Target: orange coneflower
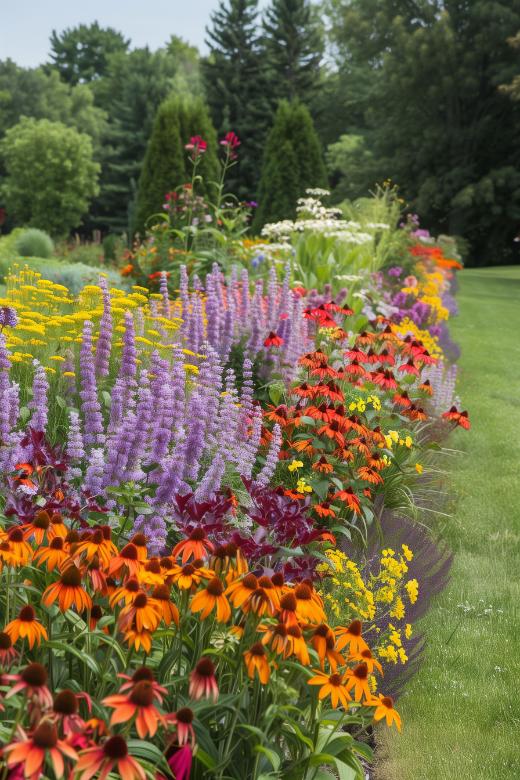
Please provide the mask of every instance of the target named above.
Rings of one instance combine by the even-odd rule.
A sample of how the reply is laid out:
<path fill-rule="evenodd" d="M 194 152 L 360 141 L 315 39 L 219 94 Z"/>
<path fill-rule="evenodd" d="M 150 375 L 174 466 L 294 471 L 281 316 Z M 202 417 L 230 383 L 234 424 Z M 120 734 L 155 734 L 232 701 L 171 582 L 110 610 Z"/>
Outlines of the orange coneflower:
<path fill-rule="evenodd" d="M 285 583 L 284 576 L 282 572 L 276 572 L 272 575 L 271 580 L 276 596 L 279 603 L 283 595 L 289 590 Z"/>
<path fill-rule="evenodd" d="M 214 544 L 208 540 L 204 529 L 200 527 L 193 529 L 188 538 L 179 542 L 173 549 L 172 554 L 175 558 L 182 554 L 181 560 L 182 564 L 186 564 L 192 556 L 195 559 L 204 559 L 208 553 L 214 551 Z"/>
<path fill-rule="evenodd" d="M 325 456 L 321 456 L 318 461 L 313 462 L 312 469 L 320 473 L 330 473 L 334 471 L 333 465 L 329 462 Z"/>
<path fill-rule="evenodd" d="M 108 571 L 108 575 L 116 575 L 124 569 L 131 576 L 136 576 L 140 570 L 141 564 L 137 547 L 133 543 L 129 543 L 124 546 L 118 555 L 114 556 L 110 563 Z"/>
<path fill-rule="evenodd" d="M 242 607 L 251 597 L 258 588 L 258 579 L 254 574 L 250 573 L 241 578 L 233 581 L 226 589 L 225 594 L 229 599 L 234 607 Z"/>
<path fill-rule="evenodd" d="M 86 572 L 87 576 L 90 580 L 93 590 L 102 595 L 108 595 L 108 588 L 107 579 L 104 572 L 101 567 L 99 560 L 96 555 L 93 560 L 87 565 Z"/>
<path fill-rule="evenodd" d="M 433 389 L 431 385 L 430 380 L 426 379 L 423 383 L 420 384 L 418 389 L 422 391 L 431 396 L 433 395 Z"/>
<path fill-rule="evenodd" d="M 313 508 L 320 517 L 335 517 L 336 513 L 334 509 L 331 508 L 329 502 L 325 501 L 326 502 L 319 503 L 314 505 Z"/>
<path fill-rule="evenodd" d="M 313 647 L 317 652 L 320 662 L 320 666 L 322 670 L 327 659 L 333 672 L 336 672 L 338 664 L 344 663 L 344 658 L 335 648 L 336 639 L 333 629 L 324 622 L 314 628 L 310 640 Z"/>
<path fill-rule="evenodd" d="M 363 662 L 352 669 L 348 669 L 345 676 L 345 684 L 349 692 L 352 688 L 354 692 L 354 697 L 357 702 L 361 701 L 364 694 L 366 700 L 370 700 L 372 695 L 370 690 L 368 668 L 367 663 Z"/>
<path fill-rule="evenodd" d="M 402 414 L 408 417 L 413 420 L 419 420 L 423 421 L 427 419 L 427 415 L 422 407 L 418 407 L 412 403 L 409 409 L 403 410 Z"/>
<path fill-rule="evenodd" d="M 131 544 L 135 545 L 138 553 L 138 559 L 143 563 L 147 558 L 147 541 L 145 535 L 141 533 L 136 533 L 130 540 Z"/>
<path fill-rule="evenodd" d="M 369 482 L 373 484 L 383 484 L 383 479 L 376 469 L 366 466 L 361 466 L 357 471 L 357 476 L 361 479 Z"/>
<path fill-rule="evenodd" d="M 419 377 L 419 369 L 416 367 L 412 358 L 410 358 L 407 362 L 400 365 L 397 372 L 404 372 Z"/>
<path fill-rule="evenodd" d="M 65 539 L 70 531 L 65 524 L 62 516 L 58 513 L 54 513 L 51 517 L 51 522 L 47 532 L 48 539 L 50 540 L 58 536 Z"/>
<path fill-rule="evenodd" d="M 8 669 L 12 662 L 17 658 L 19 654 L 13 646 L 13 642 L 10 635 L 4 631 L 0 631 L 0 666 Z"/>
<path fill-rule="evenodd" d="M 362 637 L 362 624 L 360 620 L 355 619 L 346 628 L 341 626 L 335 627 L 336 634 L 339 638 L 337 641 L 337 649 L 340 651 L 349 646 L 351 654 L 360 653 L 365 649 L 369 649 L 367 644 Z"/>
<path fill-rule="evenodd" d="M 191 612 L 201 612 L 200 619 L 203 620 L 216 608 L 216 617 L 218 622 L 227 622 L 231 616 L 231 608 L 227 599 L 224 593 L 224 588 L 219 578 L 213 577 L 207 584 L 205 588 L 196 593 L 191 602 Z"/>
<path fill-rule="evenodd" d="M 345 675 L 341 675 L 335 672 L 330 675 L 328 675 L 321 671 L 317 671 L 316 675 L 308 680 L 308 685 L 320 685 L 319 697 L 320 701 L 330 695 L 332 707 L 336 709 L 339 703 L 347 708 L 351 698 L 344 683 Z"/>
<path fill-rule="evenodd" d="M 363 435 L 351 439 L 348 443 L 350 447 L 355 447 L 358 452 L 368 458 L 370 454 L 370 449 L 368 445 L 366 437 Z"/>
<path fill-rule="evenodd" d="M 107 542 L 104 536 L 102 529 L 99 528 L 93 531 L 89 531 L 80 540 L 74 551 L 74 556 L 79 558 L 83 557 L 86 561 L 92 561 L 95 557 L 100 561 L 103 567 L 108 567 L 114 552 L 111 547 Z"/>
<path fill-rule="evenodd" d="M 387 465 L 378 451 L 371 453 L 368 459 L 368 465 L 372 468 L 378 471 L 383 470 Z"/>
<path fill-rule="evenodd" d="M 345 445 L 345 440 L 344 436 L 341 432 L 341 428 L 340 424 L 336 419 L 332 422 L 324 425 L 319 428 L 317 432 L 318 436 L 324 435 L 328 438 L 333 439 L 336 443 L 342 447 Z"/>
<path fill-rule="evenodd" d="M 270 644 L 272 650 L 286 658 L 289 651 L 290 643 L 288 633 L 288 626 L 282 622 L 278 622 L 280 623 L 268 625 L 262 624 L 258 626 L 258 631 L 265 633 L 261 641 L 264 645 Z"/>
<path fill-rule="evenodd" d="M 21 609 L 17 618 L 8 623 L 4 630 L 9 636 L 14 644 L 20 638 L 22 639 L 27 638 L 30 650 L 36 644 L 40 645 L 42 639 L 48 639 L 47 629 L 37 620 L 35 612 L 32 606 L 26 605 Z"/>
<path fill-rule="evenodd" d="M 264 411 L 264 417 L 272 422 L 277 423 L 282 427 L 285 427 L 288 423 L 288 408 L 284 403 L 275 407 L 274 405 L 268 405 L 267 408 L 269 411 Z"/>
<path fill-rule="evenodd" d="M 178 587 L 182 590 L 189 590 L 198 585 L 204 579 L 208 580 L 214 576 L 214 572 L 210 569 L 203 566 L 199 559 L 182 566 L 174 564 L 172 568 L 166 572 L 167 577 Z"/>
<path fill-rule="evenodd" d="M 442 414 L 442 418 L 454 422 L 461 427 L 467 430 L 471 428 L 468 416 L 468 411 L 463 411 L 459 412 L 456 407 L 457 406 L 452 406 L 448 411 Z"/>
<path fill-rule="evenodd" d="M 36 514 L 32 521 L 33 522 L 24 523 L 21 527 L 24 533 L 24 537 L 26 540 L 32 537 L 39 547 L 42 543 L 51 523 L 51 518 L 49 514 L 46 510 L 39 510 Z"/>
<path fill-rule="evenodd" d="M 311 439 L 300 439 L 291 443 L 293 448 L 298 452 L 305 452 L 309 455 L 313 449 L 311 446 Z"/>
<path fill-rule="evenodd" d="M 114 708 L 114 712 L 111 717 L 110 726 L 128 722 L 135 717 L 135 724 L 138 735 L 143 740 L 147 735 L 154 737 L 159 724 L 165 725 L 164 717 L 155 706 L 155 698 L 162 702 L 162 696 L 158 694 L 151 681 L 144 679 L 134 684 L 130 692 L 116 694 L 105 698 L 101 701 L 106 707 Z"/>
<path fill-rule="evenodd" d="M 270 676 L 270 670 L 264 646 L 261 642 L 257 642 L 248 650 L 244 652 L 244 658 L 249 678 L 254 679 L 256 672 L 262 684 L 267 684 Z"/>
<path fill-rule="evenodd" d="M 317 593 L 314 589 L 311 582 L 308 580 L 297 585 L 293 592 L 296 602 L 296 615 L 302 622 L 319 623 L 325 619 L 325 614 L 323 608 L 323 603 Z"/>
<path fill-rule="evenodd" d="M 167 689 L 159 685 L 156 681 L 152 671 L 148 666 L 141 666 L 135 670 L 132 676 L 130 676 L 124 673 L 119 673 L 117 676 L 126 681 L 120 686 L 120 693 L 133 689 L 136 684 L 144 680 L 150 682 L 157 698 L 162 702 L 162 698 L 166 695 Z"/>
<path fill-rule="evenodd" d="M 139 763 L 128 753 L 128 746 L 123 736 L 115 735 L 106 740 L 102 746 L 95 746 L 84 750 L 80 752 L 78 761 L 74 769 L 78 780 L 88 780 L 101 771 L 101 776 L 106 778 L 112 772 L 125 780 L 146 780 L 146 773 Z"/>
<path fill-rule="evenodd" d="M 215 573 L 219 574 L 226 571 L 230 577 L 234 578 L 248 572 L 248 564 L 239 547 L 233 543 L 228 543 L 217 547 L 216 547 L 209 561 L 210 567 Z M 208 570 L 208 574 L 212 577 L 212 572 Z"/>
<path fill-rule="evenodd" d="M 138 579 L 135 577 L 129 577 L 122 585 L 114 589 L 109 598 L 109 603 L 112 608 L 119 603 L 124 602 L 125 606 L 132 604 L 136 597 L 141 591 Z"/>
<path fill-rule="evenodd" d="M 310 659 L 307 646 L 302 631 L 299 626 L 292 625 L 287 627 L 287 635 L 289 647 L 287 655 L 294 655 L 302 665 L 310 665 Z"/>
<path fill-rule="evenodd" d="M 6 680 L 15 682 L 15 684 L 8 692 L 5 697 L 7 699 L 21 691 L 25 691 L 26 697 L 33 700 L 43 708 L 48 708 L 52 707 L 52 696 L 50 691 L 47 686 L 47 681 L 48 677 L 46 669 L 39 663 L 33 662 L 28 665 L 18 674 L 3 675 Z"/>
<path fill-rule="evenodd" d="M 152 634 L 147 630 L 138 630 L 134 621 L 128 629 L 124 631 L 124 640 L 130 645 L 132 645 L 137 652 L 142 648 L 145 653 L 150 653 L 152 648 Z"/>
<path fill-rule="evenodd" d="M 147 595 L 144 591 L 140 591 L 129 605 L 125 606 L 121 611 L 119 618 L 119 624 L 122 631 L 128 630 L 130 626 L 135 625 L 137 632 L 147 631 L 152 632 L 156 630 L 161 620 L 161 615 L 156 604 Z"/>
<path fill-rule="evenodd" d="M 59 739 L 57 729 L 54 723 L 46 719 L 42 719 L 30 737 L 20 728 L 21 740 L 10 744 L 3 748 L 4 753 L 8 754 L 7 767 L 12 767 L 18 764 L 24 764 L 24 776 L 28 778 L 37 778 L 41 776 L 45 762 L 48 758 L 53 768 L 55 777 L 62 778 L 69 774 L 65 769 L 64 757 L 74 762 L 78 759 L 78 754 L 67 742 Z"/>
<path fill-rule="evenodd" d="M 389 727 L 395 722 L 398 731 L 401 731 L 401 717 L 394 707 L 394 702 L 392 697 L 379 694 L 377 698 L 371 700 L 368 704 L 376 707 L 374 715 L 374 719 L 376 722 L 385 718 L 386 722 Z"/>
<path fill-rule="evenodd" d="M 314 367 L 322 363 L 326 363 L 328 359 L 327 355 L 320 350 L 316 350 L 316 351 L 308 353 L 298 359 L 299 364 L 308 367 Z"/>
<path fill-rule="evenodd" d="M 369 673 L 372 674 L 375 668 L 383 675 L 383 669 L 381 664 L 373 655 L 370 649 L 367 647 L 359 653 L 352 654 L 352 659 L 358 661 L 366 663 Z"/>
<path fill-rule="evenodd" d="M 349 487 L 341 490 L 334 494 L 333 499 L 338 499 L 343 502 L 347 504 L 350 510 L 359 515 L 361 511 L 360 503 L 358 497 L 354 493 L 351 487 Z"/>
<path fill-rule="evenodd" d="M 144 565 L 138 575 L 139 582 L 142 584 L 152 586 L 157 586 L 164 583 L 165 576 L 158 557 L 151 557 Z"/>
<path fill-rule="evenodd" d="M 219 691 L 217 681 L 215 675 L 215 667 L 211 659 L 207 657 L 202 657 L 189 675 L 189 696 L 193 699 L 198 700 L 204 698 L 212 698 L 215 703 L 218 699 Z"/>
<path fill-rule="evenodd" d="M 408 395 L 407 390 L 399 393 L 394 394 L 393 399 L 394 403 L 402 407 L 407 408 L 411 406 L 412 402 Z"/>
<path fill-rule="evenodd" d="M 45 606 L 49 606 L 57 600 L 61 611 L 65 611 L 75 605 L 78 612 L 91 608 L 92 604 L 92 599 L 82 586 L 82 578 L 81 571 L 73 564 L 68 567 L 63 573 L 58 581 L 47 587 L 42 596 L 42 602 Z"/>
<path fill-rule="evenodd" d="M 386 390 L 397 389 L 397 383 L 395 378 L 391 370 L 387 369 L 383 370 L 379 369 L 378 371 L 372 372 L 370 376 L 373 383 L 379 385 L 382 389 Z"/>
<path fill-rule="evenodd" d="M 12 565 L 17 566 L 22 566 L 27 565 L 31 558 L 34 550 L 24 537 L 24 533 L 21 526 L 17 526 L 9 529 L 7 533 L 7 539 L 10 545 L 10 551 L 13 557 L 13 561 Z"/>
<path fill-rule="evenodd" d="M 89 619 L 89 627 L 91 631 L 95 631 L 97 627 L 98 622 L 103 616 L 103 612 L 100 606 L 95 603 L 90 610 Z M 102 630 L 104 634 L 109 634 L 109 630 L 107 626 L 104 626 Z"/>
<path fill-rule="evenodd" d="M 313 398 L 316 394 L 316 388 L 310 385 L 306 382 L 301 383 L 298 387 L 292 388 L 291 393 L 295 394 L 301 398 Z"/>
<path fill-rule="evenodd" d="M 150 601 L 157 609 L 164 623 L 168 626 L 173 622 L 178 626 L 179 624 L 179 611 L 176 605 L 171 600 L 170 595 L 170 587 L 166 585 L 163 584 L 156 586 L 152 592 Z"/>

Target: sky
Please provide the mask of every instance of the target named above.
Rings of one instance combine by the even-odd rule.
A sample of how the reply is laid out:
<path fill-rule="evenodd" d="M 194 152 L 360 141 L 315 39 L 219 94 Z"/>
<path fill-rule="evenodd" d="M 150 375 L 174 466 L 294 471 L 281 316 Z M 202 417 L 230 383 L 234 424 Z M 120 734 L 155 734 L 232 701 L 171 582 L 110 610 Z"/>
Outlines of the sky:
<path fill-rule="evenodd" d="M 205 27 L 208 23 L 210 14 L 218 5 L 218 0 L 21 0 L 14 2 L 3 0 L 0 4 L 0 60 L 10 58 L 20 65 L 28 67 L 36 66 L 48 60 L 50 34 L 54 28 L 58 31 L 83 23 L 87 24 L 97 20 L 101 26 L 109 26 L 121 31 L 126 37 L 131 39 L 133 47 L 148 45 L 152 49 L 158 48 L 174 34 L 197 46 L 204 53 Z"/>

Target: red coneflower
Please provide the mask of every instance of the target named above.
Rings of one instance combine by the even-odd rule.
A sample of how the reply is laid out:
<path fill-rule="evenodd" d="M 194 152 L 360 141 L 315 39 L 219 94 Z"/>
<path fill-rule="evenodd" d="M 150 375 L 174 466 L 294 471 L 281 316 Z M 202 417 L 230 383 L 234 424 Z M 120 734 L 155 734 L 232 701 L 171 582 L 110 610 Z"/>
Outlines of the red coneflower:
<path fill-rule="evenodd" d="M 89 696 L 85 693 L 76 694 L 71 689 L 64 689 L 55 695 L 53 706 L 53 713 L 56 717 L 58 723 L 61 723 L 65 735 L 84 732 L 85 726 L 85 721 L 79 716 L 78 711 L 79 707 L 78 702 L 78 697 L 85 698 L 89 712 L 91 711 L 91 701 Z"/>
<path fill-rule="evenodd" d="M 336 515 L 335 511 L 331 508 L 329 502 L 324 502 L 313 505 L 313 508 L 320 517 L 335 517 Z"/>
<path fill-rule="evenodd" d="M 216 702 L 218 698 L 219 692 L 217 681 L 215 675 L 215 667 L 211 659 L 207 657 L 202 657 L 190 674 L 189 679 L 189 696 L 193 699 L 198 700 L 204 698 L 212 698 Z"/>
<path fill-rule="evenodd" d="M 288 407 L 284 404 L 282 404 L 277 406 L 271 405 L 266 406 L 268 411 L 264 411 L 264 417 L 272 422 L 277 423 L 284 428 L 288 422 Z"/>
<path fill-rule="evenodd" d="M 47 681 L 48 677 L 46 669 L 40 664 L 35 662 L 29 664 L 18 674 L 3 675 L 7 681 L 14 681 L 15 685 L 9 690 L 5 697 L 7 699 L 21 691 L 25 692 L 27 698 L 35 700 L 42 708 L 51 708 L 53 702 L 51 693 L 47 686 Z"/>
<path fill-rule="evenodd" d="M 208 553 L 214 551 L 214 544 L 208 540 L 204 528 L 198 527 L 191 532 L 188 538 L 178 543 L 173 549 L 172 553 L 173 557 L 177 557 L 181 555 L 182 564 L 186 564 L 192 556 L 195 559 L 202 559 L 206 557 Z"/>
<path fill-rule="evenodd" d="M 434 395 L 433 394 L 433 389 L 429 380 L 428 379 L 419 385 L 419 390 L 420 390 L 426 393 L 430 396 Z"/>
<path fill-rule="evenodd" d="M 290 392 L 302 398 L 313 398 L 316 394 L 316 388 L 307 384 L 306 381 L 300 385 L 292 389 Z"/>
<path fill-rule="evenodd" d="M 82 576 L 80 570 L 74 565 L 70 565 L 63 573 L 58 582 L 54 583 L 47 587 L 42 596 L 42 602 L 45 606 L 49 606 L 57 600 L 61 611 L 65 611 L 75 605 L 79 613 L 86 609 L 90 609 L 92 605 L 92 599 L 82 586 Z"/>
<path fill-rule="evenodd" d="M 30 650 L 35 644 L 40 645 L 42 639 L 48 639 L 47 629 L 37 620 L 35 612 L 32 606 L 26 605 L 21 609 L 17 618 L 9 622 L 4 629 L 5 634 L 9 636 L 14 644 L 19 639 L 27 638 Z"/>
<path fill-rule="evenodd" d="M 459 412 L 455 406 L 452 406 L 449 411 L 442 414 L 442 418 L 451 421 L 455 422 L 458 426 L 462 427 L 467 430 L 471 428 L 467 410 Z"/>
<path fill-rule="evenodd" d="M 68 775 L 65 769 L 64 757 L 74 762 L 78 759 L 78 753 L 66 742 L 59 739 L 56 726 L 49 719 L 42 719 L 30 737 L 19 727 L 22 740 L 9 744 L 3 748 L 4 753 L 8 754 L 7 767 L 12 767 L 18 764 L 24 764 L 24 777 L 29 778 L 37 778 L 41 776 L 45 762 L 49 759 L 53 769 L 55 777 L 62 778 Z"/>
<path fill-rule="evenodd" d="M 155 587 L 152 592 L 150 601 L 157 610 L 165 623 L 168 627 L 172 622 L 179 626 L 179 612 L 177 606 L 171 601 L 170 592 L 170 587 L 163 584 Z"/>
<path fill-rule="evenodd" d="M 409 408 L 412 404 L 412 402 L 408 395 L 407 391 L 403 391 L 402 393 L 398 393 L 394 394 L 393 399 L 394 403 L 400 406 L 405 408 Z"/>
<path fill-rule="evenodd" d="M 143 740 L 147 735 L 154 737 L 159 724 L 165 725 L 165 719 L 156 707 L 154 702 L 156 698 L 161 699 L 157 694 L 151 681 L 143 679 L 133 685 L 132 689 L 127 693 L 121 693 L 103 698 L 102 703 L 106 706 L 114 709 L 110 722 L 111 726 L 130 721 L 135 717 L 135 724 L 138 735 Z"/>
<path fill-rule="evenodd" d="M 267 337 L 264 341 L 264 346 L 268 348 L 272 346 L 276 347 L 280 347 L 284 343 L 284 339 L 276 334 L 274 331 L 270 331 Z"/>
<path fill-rule="evenodd" d="M 413 359 L 409 359 L 406 363 L 401 364 L 398 369 L 398 372 L 403 372 L 409 374 L 414 375 L 418 377 L 420 373 L 418 368 L 415 365 Z"/>
<path fill-rule="evenodd" d="M 112 771 L 125 780 L 146 780 L 146 773 L 139 763 L 133 757 L 129 755 L 128 746 L 124 738 L 118 734 L 107 739 L 103 745 L 91 747 L 81 751 L 75 770 L 78 780 L 89 780 L 100 771 L 102 777 L 108 777 Z"/>
<path fill-rule="evenodd" d="M 397 389 L 397 383 L 393 374 L 388 368 L 383 371 L 381 370 L 371 373 L 371 381 L 381 387 L 385 390 Z"/>
<path fill-rule="evenodd" d="M 360 514 L 361 510 L 359 499 L 357 497 L 350 486 L 341 490 L 334 494 L 333 498 L 338 499 L 343 502 L 347 504 L 350 509 L 356 514 Z"/>

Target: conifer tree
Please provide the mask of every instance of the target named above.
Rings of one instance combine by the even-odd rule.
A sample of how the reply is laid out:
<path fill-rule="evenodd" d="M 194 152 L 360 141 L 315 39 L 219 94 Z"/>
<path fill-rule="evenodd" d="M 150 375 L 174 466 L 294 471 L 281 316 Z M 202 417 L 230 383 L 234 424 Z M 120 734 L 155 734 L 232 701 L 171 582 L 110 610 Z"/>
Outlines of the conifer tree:
<path fill-rule="evenodd" d="M 309 0 L 273 0 L 263 18 L 264 42 L 268 77 L 272 87 L 272 95 L 278 99 L 285 98 L 290 100 L 298 99 L 307 105 L 311 103 L 320 82 L 320 63 L 322 59 L 324 46 L 322 31 Z"/>
<path fill-rule="evenodd" d="M 192 172 L 185 147 L 192 136 L 199 135 L 209 144 L 197 170 L 204 180 L 202 191 L 208 192 L 208 183 L 216 180 L 218 173 L 216 142 L 216 133 L 205 105 L 201 99 L 193 99 L 185 97 L 169 97 L 160 106 L 157 112 L 145 156 L 139 182 L 134 228 L 143 234 L 148 218 L 154 214 L 161 212 L 165 194 L 191 179 Z"/>
<path fill-rule="evenodd" d="M 258 196 L 259 204 L 253 227 L 258 231 L 266 223 L 295 217 L 297 199 L 304 196 L 306 189 L 312 187 L 322 187 L 326 185 L 326 174 L 320 144 L 308 109 L 300 102 L 282 100 L 279 105 L 274 123 L 267 139 Z"/>
<path fill-rule="evenodd" d="M 221 137 L 231 130 L 239 136 L 241 143 L 239 160 L 228 180 L 228 188 L 242 197 L 253 197 L 256 189 L 265 139 L 272 115 L 271 109 L 272 101 L 267 92 L 264 55 L 262 50 L 261 39 L 257 28 L 258 0 L 221 0 L 218 9 L 211 15 L 211 27 L 207 29 L 207 43 L 211 51 L 203 67 L 207 98 L 214 123 Z"/>

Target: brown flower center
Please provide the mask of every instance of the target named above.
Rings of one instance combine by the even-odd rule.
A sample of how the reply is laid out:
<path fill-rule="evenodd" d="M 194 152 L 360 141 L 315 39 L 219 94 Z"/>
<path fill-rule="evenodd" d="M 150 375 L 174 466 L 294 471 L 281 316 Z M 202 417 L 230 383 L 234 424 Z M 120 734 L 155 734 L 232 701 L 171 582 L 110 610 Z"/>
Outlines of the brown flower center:
<path fill-rule="evenodd" d="M 242 581 L 242 586 L 249 590 L 256 590 L 258 586 L 258 582 L 257 578 L 254 574 L 250 573 L 245 576 Z"/>
<path fill-rule="evenodd" d="M 62 585 L 69 587 L 81 587 L 81 571 L 74 565 L 70 565 L 65 571 L 61 577 L 61 581 Z"/>
<path fill-rule="evenodd" d="M 32 740 L 37 747 L 44 749 L 51 749 L 56 747 L 58 740 L 57 730 L 54 724 L 48 721 L 42 721 L 35 730 L 32 736 Z"/>
<path fill-rule="evenodd" d="M 186 565 L 182 567 L 182 574 L 186 576 L 192 576 L 195 572 L 196 571 L 195 567 L 191 564 L 186 564 Z"/>
<path fill-rule="evenodd" d="M 25 622 L 31 622 L 35 620 L 35 612 L 32 606 L 28 605 L 20 610 L 19 616 L 19 620 Z"/>
<path fill-rule="evenodd" d="M 284 582 L 284 577 L 282 573 L 278 572 L 272 575 L 272 582 L 275 587 L 279 587 L 283 586 Z"/>
<path fill-rule="evenodd" d="M 265 656 L 265 649 L 263 645 L 259 642 L 253 645 L 250 649 L 251 655 L 261 657 Z"/>
<path fill-rule="evenodd" d="M 208 582 L 207 587 L 207 592 L 214 597 L 218 597 L 222 595 L 224 590 L 223 586 L 220 580 L 215 577 Z"/>
<path fill-rule="evenodd" d="M 152 683 L 148 680 L 142 680 L 136 683 L 129 697 L 132 703 L 140 707 L 149 707 L 153 702 L 153 688 Z"/>
<path fill-rule="evenodd" d="M 4 632 L 0 632 L 0 651 L 5 651 L 9 650 L 12 646 L 12 641 L 9 635 L 10 634 L 8 634 Z"/>
<path fill-rule="evenodd" d="M 331 685 L 336 686 L 340 686 L 342 681 L 340 675 L 338 674 L 333 674 L 329 677 L 329 681 Z"/>
<path fill-rule="evenodd" d="M 350 625 L 348 627 L 348 631 L 351 635 L 356 636 L 361 636 L 362 630 L 362 625 L 361 621 L 357 620 L 352 621 Z"/>
<path fill-rule="evenodd" d="M 130 578 L 126 581 L 124 586 L 126 590 L 132 593 L 137 593 L 140 589 L 139 583 L 137 579 L 135 577 L 131 577 L 133 578 Z"/>
<path fill-rule="evenodd" d="M 35 662 L 28 665 L 21 673 L 21 678 L 28 686 L 36 688 L 45 686 L 47 681 L 47 670 L 40 664 Z"/>
<path fill-rule="evenodd" d="M 145 569 L 147 571 L 159 575 L 161 572 L 161 568 L 160 563 L 158 559 L 152 559 L 146 564 Z"/>
<path fill-rule="evenodd" d="M 145 547 L 146 545 L 146 539 L 145 535 L 141 533 L 137 533 L 132 537 L 131 542 L 133 544 L 137 547 Z"/>
<path fill-rule="evenodd" d="M 295 611 L 297 606 L 297 602 L 294 594 L 292 592 L 284 595 L 280 601 L 280 606 L 282 610 Z"/>
<path fill-rule="evenodd" d="M 258 583 L 259 587 L 266 589 L 268 589 L 273 588 L 273 584 L 271 580 L 268 576 L 264 575 L 258 579 Z"/>
<path fill-rule="evenodd" d="M 98 605 L 93 605 L 91 611 L 91 619 L 97 621 L 101 619 L 103 613 L 101 607 Z"/>
<path fill-rule="evenodd" d="M 193 721 L 194 715 L 193 711 L 189 708 L 185 707 L 178 710 L 176 714 L 177 721 L 186 725 L 190 725 Z"/>
<path fill-rule="evenodd" d="M 146 681 L 153 682 L 154 680 L 154 676 L 151 670 L 147 667 L 144 666 L 137 669 L 134 673 L 132 677 L 132 682 L 137 683 L 142 681 Z"/>
<path fill-rule="evenodd" d="M 47 511 L 43 510 L 37 513 L 34 519 L 33 524 L 36 528 L 39 528 L 45 530 L 48 528 L 51 522 L 51 519 Z"/>
<path fill-rule="evenodd" d="M 16 543 L 23 542 L 24 538 L 23 531 L 17 527 L 10 530 L 8 534 L 9 541 Z"/>
<path fill-rule="evenodd" d="M 78 709 L 78 704 L 74 692 L 68 689 L 64 689 L 55 696 L 53 708 L 55 712 L 64 715 L 71 715 L 76 713 Z"/>
<path fill-rule="evenodd" d="M 148 598 L 146 594 L 141 592 L 136 597 L 134 601 L 134 606 L 137 608 L 141 609 L 146 607 L 148 603 Z"/>
<path fill-rule="evenodd" d="M 195 528 L 190 534 L 189 539 L 193 541 L 202 541 L 206 539 L 206 534 L 203 528 Z"/>
<path fill-rule="evenodd" d="M 390 709 L 394 708 L 393 707 L 393 702 L 394 704 L 392 697 L 388 696 L 384 696 L 381 700 L 382 704 L 386 707 Z"/>
<path fill-rule="evenodd" d="M 108 739 L 103 746 L 103 751 L 106 756 L 111 759 L 114 760 L 122 759 L 126 757 L 128 753 L 128 748 L 126 742 L 123 737 L 117 735 Z"/>
<path fill-rule="evenodd" d="M 210 658 L 202 657 L 198 662 L 195 668 L 196 673 L 201 676 L 209 678 L 215 676 L 215 668 L 213 663 Z"/>
<path fill-rule="evenodd" d="M 363 662 L 358 665 L 354 668 L 353 673 L 358 679 L 363 680 L 367 679 L 368 675 L 368 669 L 367 664 Z"/>
<path fill-rule="evenodd" d="M 302 637 L 302 633 L 301 629 L 297 626 L 289 626 L 287 629 L 287 634 L 292 637 L 297 639 L 301 639 Z"/>
<path fill-rule="evenodd" d="M 123 559 L 138 561 L 138 550 L 134 543 L 129 543 L 121 550 L 120 555 Z M 126 749 L 126 742 L 125 747 Z"/>
<path fill-rule="evenodd" d="M 61 537 L 55 537 L 50 543 L 49 547 L 54 550 L 63 550 L 64 546 L 64 539 Z"/>
<path fill-rule="evenodd" d="M 312 593 L 310 589 L 307 585 L 302 583 L 296 587 L 295 591 L 295 595 L 297 599 L 302 600 L 312 600 Z"/>
<path fill-rule="evenodd" d="M 325 624 L 321 624 L 316 627 L 314 631 L 314 635 L 319 636 L 325 638 L 327 638 L 329 634 L 329 627 Z"/>

